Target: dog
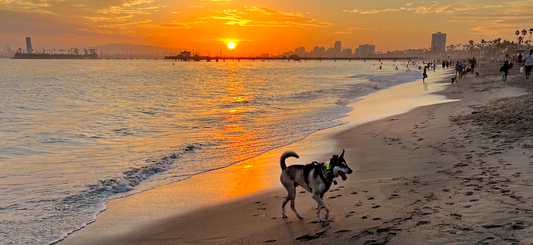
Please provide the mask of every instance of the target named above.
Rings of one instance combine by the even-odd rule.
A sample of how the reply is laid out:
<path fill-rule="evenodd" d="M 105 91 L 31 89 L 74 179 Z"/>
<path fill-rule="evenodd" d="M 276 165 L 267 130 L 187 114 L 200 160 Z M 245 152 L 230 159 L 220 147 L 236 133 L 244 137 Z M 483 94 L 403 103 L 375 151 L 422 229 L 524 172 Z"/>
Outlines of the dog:
<path fill-rule="evenodd" d="M 295 207 L 296 187 L 300 186 L 307 191 L 311 193 L 313 198 L 318 204 L 317 213 L 317 217 L 320 222 L 323 222 L 329 219 L 329 207 L 324 203 L 323 199 L 324 195 L 329 189 L 334 182 L 336 184 L 335 179 L 340 176 L 344 181 L 347 179 L 346 174 L 350 174 L 354 171 L 348 167 L 344 158 L 344 148 L 341 156 L 333 155 L 329 162 L 323 163 L 314 162 L 304 165 L 292 165 L 288 167 L 286 165 L 285 160 L 290 157 L 300 158 L 295 152 L 291 151 L 283 153 L 280 159 L 280 163 L 282 171 L 280 178 L 281 183 L 287 191 L 287 195 L 282 204 L 282 217 L 287 218 L 285 211 L 286 202 L 291 202 L 290 207 L 299 219 L 304 219 L 296 210 Z M 320 213 L 322 209 L 325 209 L 325 220 L 321 217 Z"/>
<path fill-rule="evenodd" d="M 451 84 L 454 84 L 456 82 L 457 78 L 458 77 L 454 77 L 452 78 L 451 79 Z"/>

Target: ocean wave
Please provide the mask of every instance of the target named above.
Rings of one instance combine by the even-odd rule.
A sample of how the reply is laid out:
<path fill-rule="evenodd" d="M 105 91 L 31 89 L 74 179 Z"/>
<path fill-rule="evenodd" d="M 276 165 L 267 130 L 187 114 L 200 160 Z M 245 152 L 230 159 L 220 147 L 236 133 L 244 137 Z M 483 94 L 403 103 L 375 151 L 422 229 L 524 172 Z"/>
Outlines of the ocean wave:
<path fill-rule="evenodd" d="M 204 145 L 200 143 L 196 143 L 194 144 L 190 144 L 175 152 L 157 159 L 149 159 L 150 164 L 140 167 L 134 167 L 123 172 L 121 176 L 99 180 L 98 183 L 92 185 L 88 185 L 86 190 L 79 194 L 69 196 L 62 199 L 61 203 L 70 205 L 74 204 L 77 206 L 93 205 L 101 201 L 102 198 L 106 198 L 112 195 L 133 190 L 135 186 L 139 185 L 143 181 L 158 173 L 159 173 L 169 170 L 174 163 L 176 159 L 188 153 L 190 153 L 202 148 Z"/>
<path fill-rule="evenodd" d="M 47 243 L 49 244 L 55 244 L 63 240 L 69 235 L 74 232 L 80 230 L 95 221 L 97 215 L 106 210 L 105 203 L 109 200 L 111 196 L 116 197 L 116 195 L 121 193 L 125 194 L 131 191 L 143 181 L 148 179 L 154 175 L 169 170 L 175 161 L 186 154 L 192 153 L 197 150 L 201 149 L 206 145 L 201 143 L 195 143 L 186 146 L 170 154 L 154 159 L 148 159 L 149 164 L 141 167 L 131 168 L 123 172 L 121 176 L 100 180 L 95 184 L 86 186 L 88 188 L 80 193 L 63 198 L 55 205 L 54 210 L 62 215 L 66 215 L 73 219 L 77 217 L 81 219 L 85 219 L 85 222 L 75 222 L 82 224 L 60 235 L 58 239 Z M 176 176 L 183 177 L 179 180 L 190 178 L 190 176 Z M 88 222 L 88 216 L 91 216 L 90 220 Z M 90 214 L 85 212 L 91 212 Z"/>
<path fill-rule="evenodd" d="M 359 74 L 347 77 L 348 78 L 359 78 L 366 79 L 372 82 L 385 83 L 392 83 L 397 84 L 416 81 L 422 78 L 421 72 L 418 71 L 408 70 L 404 72 L 398 72 L 393 74 L 385 75 L 377 75 L 363 74 Z"/>

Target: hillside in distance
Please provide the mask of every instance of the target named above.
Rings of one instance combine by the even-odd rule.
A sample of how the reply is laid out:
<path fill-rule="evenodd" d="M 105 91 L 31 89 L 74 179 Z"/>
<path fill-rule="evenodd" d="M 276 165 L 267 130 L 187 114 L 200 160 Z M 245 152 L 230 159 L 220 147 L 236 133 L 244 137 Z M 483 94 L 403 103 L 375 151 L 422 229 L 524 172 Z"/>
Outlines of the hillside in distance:
<path fill-rule="evenodd" d="M 144 45 L 137 45 L 118 43 L 112 43 L 114 44 L 109 44 L 95 47 L 98 54 L 104 57 L 113 57 L 117 56 L 122 57 L 126 57 L 131 55 L 133 57 L 141 57 L 161 58 L 165 55 L 175 54 L 179 54 L 181 51 L 190 50 L 185 48 L 174 48 L 154 46 Z"/>

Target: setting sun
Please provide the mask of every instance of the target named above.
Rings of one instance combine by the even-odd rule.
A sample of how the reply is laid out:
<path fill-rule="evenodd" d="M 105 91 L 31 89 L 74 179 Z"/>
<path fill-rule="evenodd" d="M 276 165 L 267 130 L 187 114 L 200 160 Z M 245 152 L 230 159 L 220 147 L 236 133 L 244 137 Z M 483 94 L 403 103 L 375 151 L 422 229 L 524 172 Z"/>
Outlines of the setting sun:
<path fill-rule="evenodd" d="M 228 44 L 228 48 L 230 49 L 234 49 L 235 48 L 235 44 L 234 43 L 230 41 Z"/>

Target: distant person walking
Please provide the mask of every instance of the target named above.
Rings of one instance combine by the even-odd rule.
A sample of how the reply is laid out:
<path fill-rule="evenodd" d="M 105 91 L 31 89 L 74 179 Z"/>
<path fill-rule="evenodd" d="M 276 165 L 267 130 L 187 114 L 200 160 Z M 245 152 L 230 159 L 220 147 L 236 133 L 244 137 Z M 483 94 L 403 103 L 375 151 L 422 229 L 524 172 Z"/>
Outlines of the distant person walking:
<path fill-rule="evenodd" d="M 500 69 L 500 71 L 502 75 L 502 81 L 505 82 L 506 82 L 506 77 L 507 79 L 509 69 L 513 68 L 510 66 L 508 61 L 505 61 L 503 66 Z"/>
<path fill-rule="evenodd" d="M 533 49 L 530 49 L 530 52 L 524 56 L 524 61 L 525 69 L 526 79 L 529 79 L 533 66 Z"/>
<path fill-rule="evenodd" d="M 457 66 L 457 73 L 459 74 L 459 78 L 463 78 L 464 72 L 463 74 L 464 65 L 460 60 Z"/>
<path fill-rule="evenodd" d="M 471 72 L 473 75 L 474 71 L 474 70 L 477 64 L 477 62 L 474 56 L 470 61 L 471 67 Z"/>
<path fill-rule="evenodd" d="M 426 71 L 427 67 L 425 65 L 423 73 L 423 83 L 425 83 L 425 79 L 428 77 Z"/>

